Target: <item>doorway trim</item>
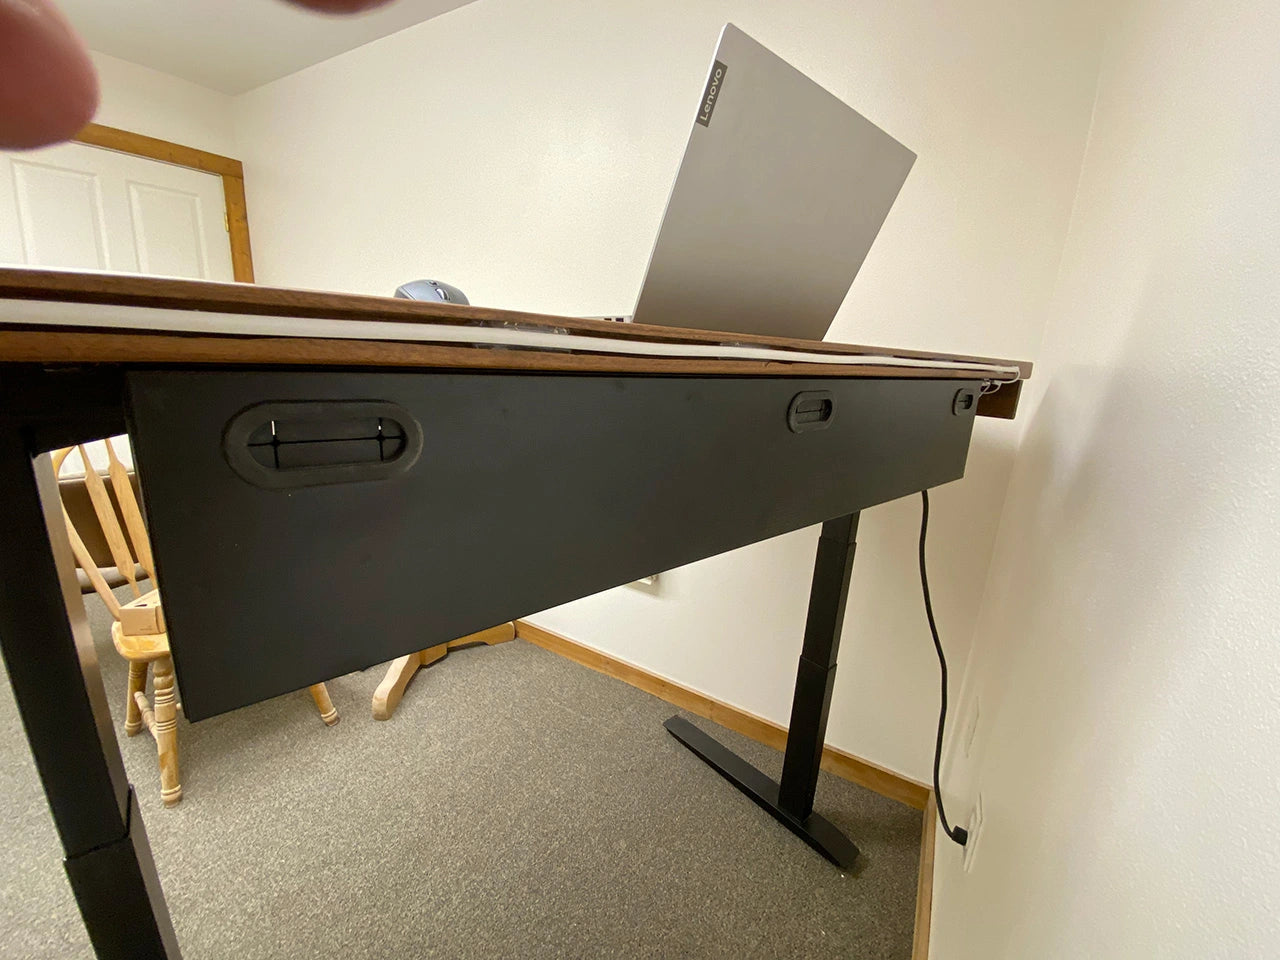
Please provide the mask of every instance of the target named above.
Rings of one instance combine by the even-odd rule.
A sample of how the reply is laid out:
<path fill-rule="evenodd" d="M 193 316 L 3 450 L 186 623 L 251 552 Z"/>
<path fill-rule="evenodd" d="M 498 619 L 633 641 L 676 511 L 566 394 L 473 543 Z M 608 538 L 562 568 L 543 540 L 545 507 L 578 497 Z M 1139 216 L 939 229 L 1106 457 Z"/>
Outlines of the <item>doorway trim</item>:
<path fill-rule="evenodd" d="M 125 130 L 90 122 L 72 140 L 76 142 L 220 175 L 223 185 L 226 217 L 234 279 L 238 282 L 253 283 L 254 279 L 245 194 L 243 166 L 239 160 Z"/>

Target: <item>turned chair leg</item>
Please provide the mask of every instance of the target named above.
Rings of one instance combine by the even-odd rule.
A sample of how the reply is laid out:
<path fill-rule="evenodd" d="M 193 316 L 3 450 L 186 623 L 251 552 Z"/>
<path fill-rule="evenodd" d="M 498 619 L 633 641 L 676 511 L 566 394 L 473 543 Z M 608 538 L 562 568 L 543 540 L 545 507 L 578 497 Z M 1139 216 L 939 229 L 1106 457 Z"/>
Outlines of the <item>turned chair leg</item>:
<path fill-rule="evenodd" d="M 145 693 L 148 664 L 144 661 L 130 661 L 128 665 L 128 679 L 125 730 L 126 734 L 131 737 L 137 734 L 143 728 L 143 721 L 136 695 L 141 692 Z"/>
<path fill-rule="evenodd" d="M 340 718 L 338 713 L 331 700 L 324 683 L 318 683 L 308 688 L 319 711 L 323 722 L 327 725 L 331 726 L 337 723 Z"/>
<path fill-rule="evenodd" d="M 154 676 L 155 705 L 154 710 L 154 731 L 157 744 L 161 783 L 161 798 L 166 806 L 176 805 L 182 798 L 182 790 L 179 780 L 179 775 L 173 666 L 171 658 L 166 656 L 155 661 Z"/>

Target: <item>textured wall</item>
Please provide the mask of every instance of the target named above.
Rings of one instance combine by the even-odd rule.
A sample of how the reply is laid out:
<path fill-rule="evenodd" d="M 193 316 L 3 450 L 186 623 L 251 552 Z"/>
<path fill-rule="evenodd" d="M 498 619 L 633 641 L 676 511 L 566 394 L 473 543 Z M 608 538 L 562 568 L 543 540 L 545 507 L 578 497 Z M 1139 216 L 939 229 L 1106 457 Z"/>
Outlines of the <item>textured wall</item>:
<path fill-rule="evenodd" d="M 1056 301 L 1034 381 L 1036 392 L 1003 518 L 964 699 L 982 703 L 972 760 L 955 755 L 953 810 L 962 821 L 970 798 L 983 796 L 984 826 L 967 875 L 950 843 L 940 845 L 933 955 L 950 960 L 1049 958 L 1254 958 L 1280 955 L 1280 828 L 1277 823 L 1280 741 L 1280 631 L 1276 624 L 1280 546 L 1280 273 L 1276 268 L 1280 189 L 1277 177 L 1280 7 L 1262 0 L 1220 5 L 1149 0 L 1135 4 L 1111 32 Z"/>

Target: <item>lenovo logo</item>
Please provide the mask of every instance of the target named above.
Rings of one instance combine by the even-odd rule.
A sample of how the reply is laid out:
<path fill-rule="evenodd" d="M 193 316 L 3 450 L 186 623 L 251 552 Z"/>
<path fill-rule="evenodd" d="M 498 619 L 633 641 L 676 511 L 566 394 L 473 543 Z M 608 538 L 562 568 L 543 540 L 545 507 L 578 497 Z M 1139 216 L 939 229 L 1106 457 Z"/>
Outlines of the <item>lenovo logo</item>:
<path fill-rule="evenodd" d="M 702 100 L 700 109 L 695 121 L 704 126 L 708 126 L 720 91 L 727 68 L 725 64 L 716 60 L 713 65 Z"/>

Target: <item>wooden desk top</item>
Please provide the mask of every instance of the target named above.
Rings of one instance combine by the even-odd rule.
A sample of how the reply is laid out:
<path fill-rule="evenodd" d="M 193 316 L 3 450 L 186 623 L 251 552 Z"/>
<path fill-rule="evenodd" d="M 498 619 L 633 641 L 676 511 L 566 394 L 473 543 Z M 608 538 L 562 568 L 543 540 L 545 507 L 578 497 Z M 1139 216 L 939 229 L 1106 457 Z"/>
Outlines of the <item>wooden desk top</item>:
<path fill-rule="evenodd" d="M 0 362 L 303 365 L 375 366 L 669 375 L 909 377 L 1006 380 L 999 388 L 983 396 L 979 414 L 1012 418 L 1021 384 L 1031 373 L 1031 363 L 991 358 L 551 316 L 473 306 L 128 275 L 0 268 Z M 497 332 L 540 344 L 536 347 L 467 342 L 472 336 L 494 338 Z M 453 342 L 431 341 L 438 334 Z M 660 351 L 675 355 L 639 355 Z"/>

